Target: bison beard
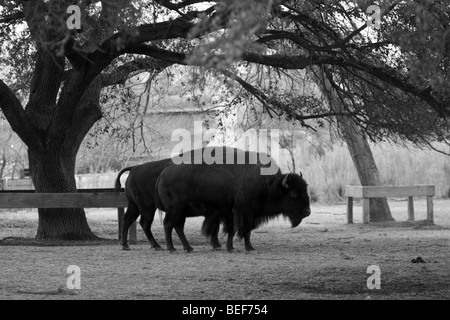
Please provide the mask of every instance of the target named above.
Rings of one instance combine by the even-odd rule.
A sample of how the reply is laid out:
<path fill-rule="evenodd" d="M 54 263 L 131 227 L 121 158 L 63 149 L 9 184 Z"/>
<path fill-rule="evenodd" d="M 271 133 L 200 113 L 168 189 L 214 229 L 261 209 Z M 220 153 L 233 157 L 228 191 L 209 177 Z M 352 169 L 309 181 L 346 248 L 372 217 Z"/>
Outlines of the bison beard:
<path fill-rule="evenodd" d="M 254 250 L 250 241 L 250 235 L 251 231 L 270 219 L 280 214 L 287 216 L 291 221 L 293 227 L 297 226 L 304 218 L 310 214 L 309 201 L 306 182 L 298 174 L 283 174 L 279 171 L 273 175 L 261 175 L 261 169 L 265 166 L 259 161 L 253 165 L 246 160 L 245 164 L 190 164 L 170 165 L 161 172 L 156 184 L 155 202 L 158 208 L 166 212 L 164 220 L 164 227 L 168 251 L 175 251 L 172 240 L 172 229 L 176 230 L 185 250 L 189 252 L 193 250 L 186 238 L 184 232 L 184 225 L 187 217 L 202 215 L 206 217 L 201 231 L 208 236 L 217 231 L 219 222 L 224 223 L 224 232 L 228 234 L 227 245 L 228 252 L 233 250 L 233 237 L 236 232 L 240 238 L 244 238 L 246 251 Z M 233 148 L 226 148 L 223 154 L 223 163 L 226 163 L 226 152 L 233 152 L 236 160 L 236 152 L 244 152 Z M 249 152 L 245 152 L 247 160 L 251 158 Z"/>

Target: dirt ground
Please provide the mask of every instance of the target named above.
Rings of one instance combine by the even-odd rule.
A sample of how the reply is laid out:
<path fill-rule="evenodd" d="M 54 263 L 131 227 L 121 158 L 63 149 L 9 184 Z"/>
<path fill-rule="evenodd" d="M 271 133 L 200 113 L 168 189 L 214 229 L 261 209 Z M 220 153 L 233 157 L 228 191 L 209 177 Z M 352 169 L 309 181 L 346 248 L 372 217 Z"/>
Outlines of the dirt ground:
<path fill-rule="evenodd" d="M 79 243 L 43 243 L 33 241 L 37 226 L 37 211 L 0 211 L 0 262 L 2 274 L 0 278 L 0 299 L 239 299 L 450 299 L 450 200 L 434 200 L 435 226 L 425 224 L 425 199 L 415 199 L 416 223 L 407 223 L 407 204 L 405 199 L 389 200 L 396 223 L 361 225 L 362 205 L 357 203 L 354 209 L 355 225 L 346 225 L 345 204 L 328 205 L 312 204 L 312 214 L 293 230 L 287 221 L 281 218 L 270 222 L 252 233 L 252 242 L 257 251 L 248 255 L 244 250 L 242 241 L 235 240 L 236 253 L 229 253 L 224 249 L 213 252 L 208 242 L 199 232 L 203 218 L 191 218 L 187 221 L 186 234 L 195 252 L 188 254 L 183 251 L 176 234 L 174 238 L 178 253 L 152 250 L 138 226 L 138 244 L 132 246 L 132 251 L 122 251 L 117 241 L 117 220 L 115 210 L 87 210 L 88 221 L 95 234 L 112 240 L 93 244 Z M 81 290 L 68 290 L 67 285 L 69 265 L 79 265 L 81 273 Z M 380 289 L 368 289 L 366 280 L 372 275 L 366 271 L 372 264 L 380 268 Z M 163 227 L 157 215 L 153 227 L 154 234 L 160 244 L 164 245 Z M 418 257 L 422 257 L 423 263 L 412 263 Z"/>

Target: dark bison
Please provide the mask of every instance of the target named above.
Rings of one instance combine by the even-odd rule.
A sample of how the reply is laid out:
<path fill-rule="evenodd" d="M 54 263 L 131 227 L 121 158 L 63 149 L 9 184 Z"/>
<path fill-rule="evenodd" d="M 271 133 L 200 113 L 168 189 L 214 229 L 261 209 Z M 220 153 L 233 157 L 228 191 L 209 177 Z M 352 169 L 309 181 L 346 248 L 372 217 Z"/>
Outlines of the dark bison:
<path fill-rule="evenodd" d="M 124 250 L 128 250 L 128 230 L 132 223 L 136 221 L 139 215 L 141 216 L 139 222 L 144 232 L 152 247 L 157 250 L 162 249 L 155 239 L 151 231 L 151 227 L 154 217 L 156 209 L 154 198 L 155 192 L 155 184 L 158 177 L 164 168 L 173 164 L 172 158 L 168 158 L 161 160 L 147 163 L 122 169 L 118 174 L 115 183 L 115 188 L 117 192 L 121 187 L 120 178 L 123 173 L 129 171 L 130 172 L 125 184 L 125 191 L 128 202 L 127 210 L 123 216 L 121 235 L 121 245 Z M 220 225 L 220 221 L 214 220 L 214 222 L 210 221 L 206 221 L 202 230 L 211 240 L 211 244 L 214 249 L 220 248 L 220 244 L 218 238 L 218 234 Z M 192 157 L 196 151 L 194 149 L 191 153 Z"/>
<path fill-rule="evenodd" d="M 125 191 L 128 202 L 127 210 L 123 216 L 121 235 L 121 242 L 123 250 L 128 250 L 128 231 L 130 226 L 140 215 L 141 217 L 139 222 L 152 247 L 157 250 L 163 249 L 156 241 L 151 231 L 151 227 L 155 214 L 156 208 L 153 196 L 155 192 L 155 184 L 159 175 L 165 167 L 174 164 L 170 158 L 122 169 L 118 174 L 115 183 L 115 189 L 118 190 L 121 188 L 120 178 L 123 173 L 129 171 L 130 172 L 125 184 Z"/>
<path fill-rule="evenodd" d="M 249 161 L 251 153 L 245 152 L 245 163 L 241 164 L 226 164 L 225 159 L 228 152 L 234 153 L 235 163 L 240 150 L 228 148 L 223 154 L 223 164 L 208 164 L 204 162 L 200 164 L 183 164 L 167 166 L 161 173 L 157 181 L 155 199 L 157 207 L 166 212 L 164 220 L 164 227 L 167 249 L 171 251 L 175 250 L 172 240 L 172 229 L 176 230 L 185 250 L 189 252 L 193 250 L 186 238 L 183 230 L 186 217 L 198 215 L 205 215 L 203 230 L 207 235 L 216 230 L 219 221 L 224 223 L 224 232 L 228 234 L 227 245 L 227 251 L 233 251 L 233 237 L 236 231 L 239 238 L 244 238 L 245 247 L 247 251 L 254 250 L 250 241 L 250 235 L 251 231 L 275 216 L 282 214 L 290 219 L 292 227 L 296 227 L 304 218 L 310 215 L 309 198 L 307 191 L 307 184 L 300 174 L 282 174 L 277 166 L 276 174 L 261 175 L 261 169 L 265 167 L 261 162 L 259 155 L 257 161 L 253 163 Z"/>

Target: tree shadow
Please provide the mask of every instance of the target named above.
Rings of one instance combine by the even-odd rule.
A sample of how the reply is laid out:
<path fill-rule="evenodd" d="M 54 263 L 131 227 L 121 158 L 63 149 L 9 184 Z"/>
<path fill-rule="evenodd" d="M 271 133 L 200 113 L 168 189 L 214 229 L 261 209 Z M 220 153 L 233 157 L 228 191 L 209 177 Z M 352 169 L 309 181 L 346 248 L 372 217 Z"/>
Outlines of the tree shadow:
<path fill-rule="evenodd" d="M 442 226 L 437 225 L 432 222 L 428 220 L 406 221 L 402 221 L 388 220 L 390 221 L 371 222 L 368 224 L 359 224 L 358 226 L 361 228 L 410 228 L 414 229 L 435 230 L 445 230 L 450 228 Z"/>
<path fill-rule="evenodd" d="M 113 239 L 100 238 L 96 240 L 52 240 L 38 240 L 34 238 L 10 237 L 6 237 L 0 240 L 0 246 L 44 246 L 48 247 L 59 246 L 87 246 L 110 245 L 119 245 L 119 240 Z"/>

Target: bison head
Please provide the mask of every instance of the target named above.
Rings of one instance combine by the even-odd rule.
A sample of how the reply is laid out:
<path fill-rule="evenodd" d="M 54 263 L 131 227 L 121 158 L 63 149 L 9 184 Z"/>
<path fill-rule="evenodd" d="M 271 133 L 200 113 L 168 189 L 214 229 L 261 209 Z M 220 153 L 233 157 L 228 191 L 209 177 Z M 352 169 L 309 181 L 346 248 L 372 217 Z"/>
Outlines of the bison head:
<path fill-rule="evenodd" d="M 310 208 L 310 204 L 309 197 L 307 191 L 307 185 L 306 181 L 302 177 L 302 175 L 294 174 L 287 174 L 283 176 L 280 185 L 277 187 L 281 188 L 282 196 L 282 211 L 283 215 L 287 216 L 291 222 L 293 228 L 294 227 L 298 226 L 305 217 L 309 216 L 311 212 Z"/>

